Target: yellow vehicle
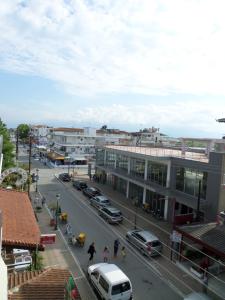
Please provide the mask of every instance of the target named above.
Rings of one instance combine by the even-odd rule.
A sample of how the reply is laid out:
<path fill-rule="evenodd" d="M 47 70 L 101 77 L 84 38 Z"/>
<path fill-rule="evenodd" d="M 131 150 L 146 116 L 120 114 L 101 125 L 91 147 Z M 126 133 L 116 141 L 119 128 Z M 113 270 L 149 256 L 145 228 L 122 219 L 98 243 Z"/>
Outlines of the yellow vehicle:
<path fill-rule="evenodd" d="M 63 223 L 67 223 L 68 216 L 67 213 L 63 212 L 65 213 L 61 213 L 59 217 L 60 221 Z"/>
<path fill-rule="evenodd" d="M 80 233 L 75 239 L 74 244 L 78 246 L 83 247 L 85 243 L 86 237 L 85 233 Z"/>

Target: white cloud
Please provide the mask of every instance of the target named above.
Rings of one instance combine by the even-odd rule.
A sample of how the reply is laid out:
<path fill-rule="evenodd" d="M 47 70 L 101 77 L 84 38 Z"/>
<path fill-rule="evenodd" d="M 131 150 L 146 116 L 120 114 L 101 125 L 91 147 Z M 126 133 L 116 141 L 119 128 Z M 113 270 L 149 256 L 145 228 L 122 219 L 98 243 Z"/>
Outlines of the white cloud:
<path fill-rule="evenodd" d="M 224 116 L 220 114 L 225 111 L 225 105 L 222 101 L 213 107 L 210 101 L 191 101 L 179 102 L 164 104 L 163 103 L 130 105 L 113 105 L 109 106 L 105 105 L 95 105 L 84 108 L 78 108 L 74 105 L 67 105 L 67 109 L 65 109 L 65 104 L 61 103 L 56 106 L 47 103 L 41 106 L 37 103 L 33 102 L 29 107 L 24 107 L 27 105 L 20 105 L 20 107 L 12 107 L 0 104 L 0 111 L 5 113 L 1 116 L 3 120 L 8 119 L 13 120 L 19 124 L 23 122 L 30 123 L 42 123 L 52 125 L 77 126 L 91 126 L 97 128 L 106 123 L 109 127 L 114 127 L 129 130 L 137 130 L 141 128 L 149 127 L 153 126 L 158 127 L 164 132 L 172 136 L 183 136 L 188 135 L 202 137 L 222 137 L 225 132 L 224 124 L 220 124 L 215 120 Z M 22 113 L 18 114 L 20 108 Z"/>
<path fill-rule="evenodd" d="M 69 1 L 57 0 L 16 1 L 12 0 L 0 2 L 0 69 L 25 74 L 32 74 L 44 77 L 57 82 L 65 88 L 69 93 L 87 95 L 106 93 L 139 93 L 148 95 L 177 93 L 225 95 L 225 86 L 223 81 L 225 66 L 225 29 L 224 16 L 225 2 L 221 0 L 172 0 L 168 1 L 152 0 L 94 0 L 90 1 L 74 0 Z"/>

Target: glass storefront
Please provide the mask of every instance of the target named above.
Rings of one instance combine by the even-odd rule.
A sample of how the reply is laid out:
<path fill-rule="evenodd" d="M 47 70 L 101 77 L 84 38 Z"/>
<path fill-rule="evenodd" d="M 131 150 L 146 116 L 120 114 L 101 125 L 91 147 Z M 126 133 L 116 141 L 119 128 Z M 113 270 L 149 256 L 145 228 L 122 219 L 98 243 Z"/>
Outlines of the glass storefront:
<path fill-rule="evenodd" d="M 104 155 L 105 151 L 102 149 L 97 149 L 96 152 L 96 165 L 103 166 L 104 166 Z"/>
<path fill-rule="evenodd" d="M 130 174 L 135 177 L 138 177 L 144 179 L 145 162 L 144 160 L 135 158 L 131 158 Z"/>
<path fill-rule="evenodd" d="M 164 214 L 165 200 L 165 196 L 159 194 L 149 190 L 146 190 L 146 203 L 149 204 L 150 208 L 150 210 L 156 213 L 160 213 L 161 216 L 165 215 Z"/>
<path fill-rule="evenodd" d="M 116 190 L 120 192 L 125 196 L 126 196 L 127 186 L 127 181 L 121 178 L 117 177 L 116 188 Z"/>
<path fill-rule="evenodd" d="M 206 199 L 207 179 L 207 172 L 201 172 L 195 169 L 184 168 L 182 167 L 177 167 L 176 170 L 176 189 L 185 193 L 193 196 L 198 197 L 199 193 L 199 186 L 200 188 L 200 196 L 202 199 Z"/>
<path fill-rule="evenodd" d="M 129 197 L 133 202 L 138 202 L 138 205 L 141 206 L 143 202 L 143 187 L 141 187 L 135 184 L 130 182 L 129 187 Z M 136 203 L 132 203 L 134 204 Z"/>
<path fill-rule="evenodd" d="M 148 162 L 147 176 L 147 180 L 158 184 L 162 186 L 166 186 L 167 174 L 167 165 L 164 165 L 162 164 L 149 161 Z"/>
<path fill-rule="evenodd" d="M 123 155 L 117 155 L 116 166 L 117 169 L 124 171 L 127 173 L 128 171 L 128 157 L 127 157 Z"/>

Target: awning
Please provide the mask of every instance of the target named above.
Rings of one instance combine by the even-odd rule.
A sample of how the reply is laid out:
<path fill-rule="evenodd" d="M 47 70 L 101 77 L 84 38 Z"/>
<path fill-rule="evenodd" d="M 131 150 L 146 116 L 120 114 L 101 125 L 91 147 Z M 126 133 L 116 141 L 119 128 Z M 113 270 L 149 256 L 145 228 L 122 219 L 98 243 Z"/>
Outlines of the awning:
<path fill-rule="evenodd" d="M 66 158 L 64 156 L 54 152 L 49 152 L 48 154 L 47 152 L 47 156 L 49 159 L 56 160 L 63 160 Z"/>

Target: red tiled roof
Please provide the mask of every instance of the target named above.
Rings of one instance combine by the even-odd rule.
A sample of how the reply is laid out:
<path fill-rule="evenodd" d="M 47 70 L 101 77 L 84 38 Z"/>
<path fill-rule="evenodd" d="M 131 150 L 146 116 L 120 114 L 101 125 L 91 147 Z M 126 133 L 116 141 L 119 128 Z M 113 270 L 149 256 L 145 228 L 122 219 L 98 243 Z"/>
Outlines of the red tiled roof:
<path fill-rule="evenodd" d="M 33 209 L 28 196 L 27 193 L 18 191 L 6 190 L 0 189 L 0 210 L 2 211 L 3 237 L 2 241 L 3 245 L 22 247 L 26 247 L 35 248 L 40 241 L 40 231 L 34 214 Z"/>
<path fill-rule="evenodd" d="M 82 132 L 83 134 L 84 130 L 85 129 L 77 128 L 67 128 L 61 127 L 59 128 L 53 128 L 53 131 L 57 131 L 70 132 Z"/>
<path fill-rule="evenodd" d="M 50 268 L 39 274 L 31 274 L 28 276 L 26 281 L 26 275 L 24 280 L 20 280 L 13 277 L 21 276 L 19 274 L 15 275 L 10 275 L 8 280 L 9 282 L 14 281 L 18 282 L 18 285 L 11 286 L 11 290 L 9 290 L 9 295 L 8 299 L 11 300 L 54 300 L 64 300 L 66 293 L 65 286 L 68 281 L 69 277 L 71 277 L 71 273 L 66 269 L 56 269 Z M 14 288 L 17 288 L 15 292 L 13 292 Z M 79 295 L 76 299 L 80 299 Z"/>

